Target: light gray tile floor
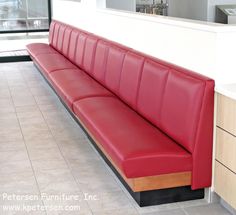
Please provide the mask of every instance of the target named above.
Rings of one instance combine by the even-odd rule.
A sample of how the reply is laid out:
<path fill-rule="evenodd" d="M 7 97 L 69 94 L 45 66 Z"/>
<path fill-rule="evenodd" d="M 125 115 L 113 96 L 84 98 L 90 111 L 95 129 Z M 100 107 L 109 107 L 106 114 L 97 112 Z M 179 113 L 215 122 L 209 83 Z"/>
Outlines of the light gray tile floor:
<path fill-rule="evenodd" d="M 226 215 L 231 214 L 218 203 L 209 204 L 204 200 L 185 202 L 140 208 L 134 201 L 116 177 L 103 161 L 94 149 L 80 127 L 76 124 L 31 62 L 0 64 L 0 215 L 16 214 L 59 215 L 65 214 L 104 215 L 186 215 Z"/>

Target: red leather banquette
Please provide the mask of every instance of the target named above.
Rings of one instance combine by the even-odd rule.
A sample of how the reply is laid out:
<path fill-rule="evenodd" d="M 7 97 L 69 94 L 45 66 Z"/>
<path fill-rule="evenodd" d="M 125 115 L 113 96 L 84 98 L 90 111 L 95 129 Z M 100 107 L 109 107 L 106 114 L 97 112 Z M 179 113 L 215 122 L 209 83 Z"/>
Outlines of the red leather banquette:
<path fill-rule="evenodd" d="M 64 102 L 81 123 L 124 179 L 129 185 L 133 191 L 139 191 L 189 185 L 194 189 L 204 188 L 211 186 L 212 162 L 213 115 L 214 91 L 214 81 L 203 76 L 163 61 L 156 59 L 100 37 L 57 21 L 53 21 L 50 26 L 49 45 L 39 43 L 29 44 L 27 48 L 30 56 Z M 164 177 L 165 186 L 159 183 Z M 175 180 L 167 181 L 170 177 Z"/>

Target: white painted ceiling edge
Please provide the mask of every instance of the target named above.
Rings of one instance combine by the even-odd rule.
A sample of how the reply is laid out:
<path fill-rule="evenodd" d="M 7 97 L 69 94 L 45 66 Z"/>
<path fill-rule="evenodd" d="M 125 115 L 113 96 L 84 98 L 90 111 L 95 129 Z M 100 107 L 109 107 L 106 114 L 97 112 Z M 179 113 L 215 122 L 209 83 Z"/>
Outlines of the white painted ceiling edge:
<path fill-rule="evenodd" d="M 236 83 L 236 68 L 235 63 L 236 59 L 235 55 L 236 45 L 236 26 L 232 25 L 225 25 L 196 21 L 168 17 L 144 15 L 119 11 L 100 9 L 96 8 L 97 0 L 87 0 L 80 3 L 72 1 L 53 0 L 53 19 L 59 20 L 104 37 L 164 60 L 178 65 L 208 76 L 214 78 L 218 84 Z"/>

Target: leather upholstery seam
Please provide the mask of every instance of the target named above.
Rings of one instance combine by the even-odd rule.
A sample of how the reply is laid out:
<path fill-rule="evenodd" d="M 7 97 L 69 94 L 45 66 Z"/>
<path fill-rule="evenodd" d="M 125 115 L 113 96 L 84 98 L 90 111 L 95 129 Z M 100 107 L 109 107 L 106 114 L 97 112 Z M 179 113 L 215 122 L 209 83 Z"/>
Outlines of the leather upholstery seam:
<path fill-rule="evenodd" d="M 59 46 L 60 50 L 59 48 L 60 54 L 62 52 L 64 43 L 65 29 L 66 31 L 67 27 L 66 25 L 65 28 L 63 31 L 62 41 L 61 48 Z M 64 55 L 63 54 L 63 56 L 64 56 Z"/>
<path fill-rule="evenodd" d="M 78 65 L 78 68 L 79 66 L 82 70 L 84 66 L 84 61 L 85 55 L 84 57 L 86 47 L 87 39 L 88 39 L 88 35 L 84 33 L 81 33 L 85 35 L 85 40 L 82 48 L 83 54 L 82 52 L 82 57 L 81 66 Z"/>
<path fill-rule="evenodd" d="M 124 63 L 125 58 L 128 52 L 129 51 L 125 51 L 124 56 L 122 60 L 121 70 L 119 76 L 119 81 L 117 90 L 117 94 L 120 98 L 121 94 L 120 96 L 120 90 L 121 76 L 123 71 Z M 122 50 L 123 52 L 123 49 Z"/>
<path fill-rule="evenodd" d="M 97 45 L 99 40 L 97 38 L 96 43 L 93 51 L 92 58 L 92 63 L 91 61 L 92 65 L 90 68 L 91 74 L 92 76 L 94 72 L 95 55 L 96 56 Z"/>
<path fill-rule="evenodd" d="M 60 26 L 58 22 L 59 27 L 58 28 L 58 29 L 56 41 L 55 50 L 58 46 L 58 41 L 59 33 L 61 26 L 61 24 Z"/>
<path fill-rule="evenodd" d="M 78 42 L 79 35 L 82 33 L 79 31 L 78 32 L 78 33 L 75 40 L 76 40 L 75 44 L 75 48 L 71 62 L 75 62 L 76 52 L 77 54 L 77 47 L 76 49 Z M 75 32 L 77 33 L 76 30 Z M 68 48 L 68 50 L 69 50 L 69 49 Z"/>
<path fill-rule="evenodd" d="M 72 103 L 72 110 L 75 111 L 74 108 L 74 103 L 78 102 L 79 101 L 91 98 L 100 98 L 98 97 L 103 98 L 110 98 L 114 97 L 115 99 L 115 96 L 111 94 L 112 95 L 97 95 L 85 96 L 81 98 L 77 99 L 75 99 Z"/>
<path fill-rule="evenodd" d="M 138 107 L 138 100 L 140 93 L 141 82 L 143 75 L 143 71 L 146 60 L 146 57 L 144 57 L 140 71 L 139 77 L 138 80 L 138 84 L 137 88 L 138 86 L 135 100 L 135 107 L 134 107 L 136 111 L 138 109 L 137 105 Z"/>
<path fill-rule="evenodd" d="M 54 34 L 56 22 L 54 21 L 52 21 L 50 25 L 54 25 L 52 27 L 52 35 L 51 39 L 53 40 L 49 41 L 49 45 L 53 44 Z M 50 37 L 50 28 L 49 30 L 49 39 Z"/>
<path fill-rule="evenodd" d="M 53 72 L 65 70 L 69 69 L 73 70 L 78 68 L 70 68 L 66 67 L 64 68 L 52 70 L 49 72 L 49 74 Z"/>
<path fill-rule="evenodd" d="M 68 27 L 64 30 L 67 31 L 65 30 L 70 29 L 70 31 L 69 36 L 67 49 L 65 55 L 64 55 L 63 50 L 64 43 L 65 41 L 64 42 L 65 32 L 64 33 L 63 42 L 62 49 L 62 53 L 68 60 L 68 57 L 65 56 L 68 56 L 69 48 L 69 46 L 71 38 L 72 28 L 71 30 L 70 26 L 66 26 Z"/>
<path fill-rule="evenodd" d="M 196 128 L 197 126 L 194 136 L 193 140 L 194 138 L 194 143 L 193 150 L 192 154 L 194 154 L 196 145 L 197 137 L 199 131 L 200 123 L 202 117 L 203 107 L 203 102 L 204 104 L 203 100 L 205 100 L 206 93 L 206 89 L 207 85 L 208 84 L 204 83 L 205 86 L 204 87 L 203 95 L 200 97 L 204 99 L 201 100 L 201 105 L 199 115 L 198 122 Z"/>
<path fill-rule="evenodd" d="M 165 77 L 165 82 L 164 86 L 162 90 L 161 99 L 160 110 L 160 127 L 162 127 L 162 123 L 161 122 L 162 122 L 162 118 L 163 106 L 165 96 L 167 85 L 167 83 L 169 79 L 170 71 L 171 69 L 168 67 L 167 73 L 168 72 L 166 79 Z M 156 118 L 155 119 L 156 121 Z"/>
<path fill-rule="evenodd" d="M 106 78 L 107 68 L 107 64 L 109 52 L 109 48 L 106 44 L 105 56 L 104 59 L 105 57 L 103 65 L 104 64 L 103 66 L 104 72 L 102 79 L 102 80 L 105 84 Z"/>

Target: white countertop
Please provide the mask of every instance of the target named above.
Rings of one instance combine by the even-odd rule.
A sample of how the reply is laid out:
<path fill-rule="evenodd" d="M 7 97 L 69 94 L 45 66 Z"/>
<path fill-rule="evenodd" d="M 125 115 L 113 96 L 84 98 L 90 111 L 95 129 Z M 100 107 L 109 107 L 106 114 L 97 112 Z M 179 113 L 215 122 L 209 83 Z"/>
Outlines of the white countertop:
<path fill-rule="evenodd" d="M 236 100 L 236 83 L 232 83 L 230 84 L 220 84 L 215 86 L 215 91 L 221 94 L 231 98 L 235 100 Z"/>

